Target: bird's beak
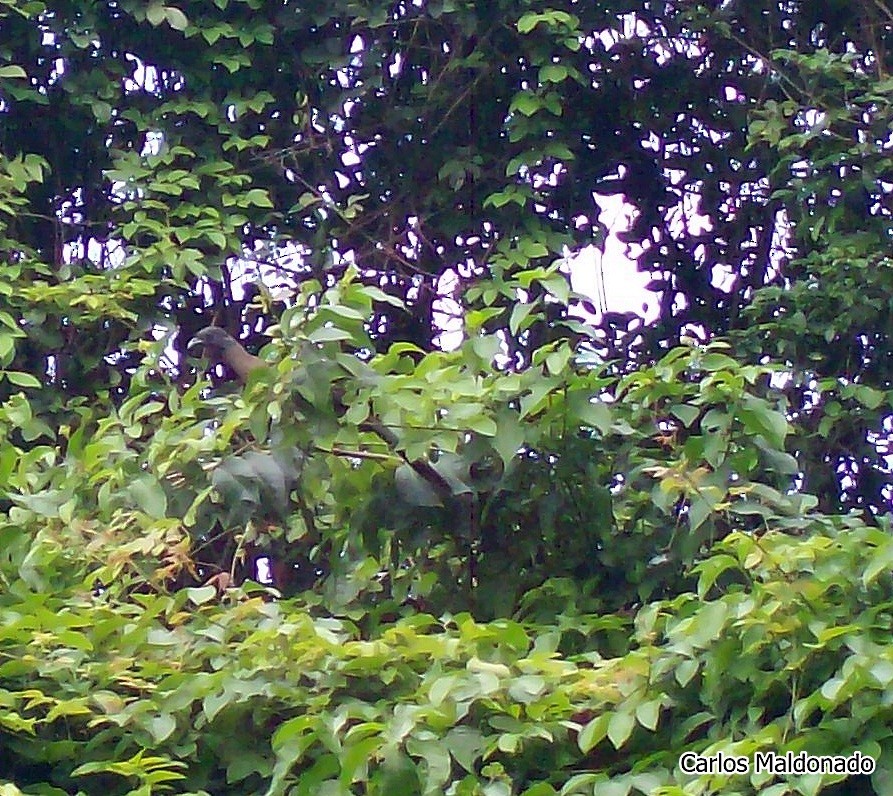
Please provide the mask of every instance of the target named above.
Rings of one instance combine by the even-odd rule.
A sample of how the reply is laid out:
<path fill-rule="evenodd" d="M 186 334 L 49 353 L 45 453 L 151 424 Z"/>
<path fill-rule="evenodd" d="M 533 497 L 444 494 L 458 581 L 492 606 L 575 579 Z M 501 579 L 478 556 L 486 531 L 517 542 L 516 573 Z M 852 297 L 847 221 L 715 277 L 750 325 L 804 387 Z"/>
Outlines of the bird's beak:
<path fill-rule="evenodd" d="M 204 342 L 197 336 L 192 337 L 187 344 L 186 349 L 188 353 L 195 355 L 200 353 L 199 349 L 204 347 Z"/>

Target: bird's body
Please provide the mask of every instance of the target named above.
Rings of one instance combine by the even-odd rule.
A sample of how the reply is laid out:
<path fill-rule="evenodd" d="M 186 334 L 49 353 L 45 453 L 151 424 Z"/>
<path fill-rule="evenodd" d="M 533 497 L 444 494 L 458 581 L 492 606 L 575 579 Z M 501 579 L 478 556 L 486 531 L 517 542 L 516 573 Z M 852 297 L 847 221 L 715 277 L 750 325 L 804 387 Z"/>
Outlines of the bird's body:
<path fill-rule="evenodd" d="M 222 328 L 211 326 L 199 331 L 189 342 L 186 348 L 191 349 L 199 345 L 203 347 L 206 355 L 216 364 L 224 364 L 230 367 L 241 382 L 245 383 L 250 373 L 259 368 L 268 366 L 266 362 L 260 358 L 251 354 L 237 341 Z"/>

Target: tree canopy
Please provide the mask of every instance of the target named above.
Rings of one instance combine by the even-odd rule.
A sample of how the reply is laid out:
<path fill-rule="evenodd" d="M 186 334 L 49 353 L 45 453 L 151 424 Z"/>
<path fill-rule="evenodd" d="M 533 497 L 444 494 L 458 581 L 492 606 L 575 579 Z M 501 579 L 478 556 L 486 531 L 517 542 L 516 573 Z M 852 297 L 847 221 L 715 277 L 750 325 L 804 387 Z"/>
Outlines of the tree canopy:
<path fill-rule="evenodd" d="M 515 2 L 334 0 L 323 5 L 255 0 L 0 1 L 0 793 L 488 794 L 833 792 L 889 790 L 890 587 L 890 203 L 891 11 L 883 2 Z M 621 237 L 658 300 L 657 320 L 614 311 L 570 289 L 571 270 L 597 267 L 579 252 L 606 244 L 601 197 L 621 197 L 634 221 Z M 871 757 L 871 772 L 683 771 L 683 753 L 753 759 L 756 753 Z M 220 325 L 266 363 L 241 383 L 186 348 L 194 333 Z"/>

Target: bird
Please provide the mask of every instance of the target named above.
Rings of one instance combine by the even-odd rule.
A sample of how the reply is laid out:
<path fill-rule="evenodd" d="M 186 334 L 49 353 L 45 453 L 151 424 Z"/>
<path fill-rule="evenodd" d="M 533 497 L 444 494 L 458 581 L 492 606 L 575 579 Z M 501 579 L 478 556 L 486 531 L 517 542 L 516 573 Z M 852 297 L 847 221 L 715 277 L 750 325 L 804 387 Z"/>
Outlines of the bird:
<path fill-rule="evenodd" d="M 247 384 L 250 374 L 262 368 L 268 368 L 271 364 L 260 358 L 251 354 L 237 341 L 221 327 L 209 326 L 197 332 L 187 345 L 187 350 L 192 351 L 200 346 L 204 349 L 204 353 L 213 363 L 228 366 L 242 384 Z M 368 421 L 360 426 L 362 430 L 372 430 L 391 446 L 396 445 L 400 440 L 390 431 L 379 424 Z M 337 415 L 343 415 L 347 408 L 343 401 L 345 392 L 343 386 L 335 384 L 332 388 L 333 407 Z"/>
<path fill-rule="evenodd" d="M 227 365 L 236 375 L 242 384 L 246 384 L 251 373 L 261 368 L 269 367 L 269 363 L 259 357 L 251 354 L 237 341 L 221 327 L 210 326 L 197 332 L 187 345 L 187 351 L 201 345 L 204 349 L 205 353 L 214 363 Z M 402 451 L 398 451 L 399 457 L 419 476 L 432 487 L 439 498 L 445 501 L 453 496 L 454 491 L 449 483 L 426 458 L 409 460 Z M 399 437 L 389 428 L 383 425 L 377 417 L 372 415 L 359 425 L 360 430 L 373 432 L 392 449 L 396 450 L 400 442 Z M 345 407 L 342 402 L 343 390 L 335 385 L 332 396 L 333 404 L 338 414 L 343 413 Z"/>
<path fill-rule="evenodd" d="M 201 345 L 204 349 L 205 355 L 216 364 L 225 364 L 233 371 L 242 383 L 247 382 L 250 373 L 260 368 L 268 367 L 268 363 L 259 357 L 251 354 L 223 328 L 216 326 L 209 326 L 197 332 L 187 345 L 187 350 L 192 350 Z"/>

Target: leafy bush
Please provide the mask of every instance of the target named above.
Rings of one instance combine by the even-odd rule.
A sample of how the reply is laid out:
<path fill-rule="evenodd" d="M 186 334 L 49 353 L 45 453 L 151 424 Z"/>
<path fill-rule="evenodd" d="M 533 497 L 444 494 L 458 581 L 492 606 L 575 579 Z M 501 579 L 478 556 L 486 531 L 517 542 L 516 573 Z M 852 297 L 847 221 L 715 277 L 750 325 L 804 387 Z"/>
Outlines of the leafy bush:
<path fill-rule="evenodd" d="M 770 787 L 770 775 L 688 777 L 679 771 L 679 755 L 687 750 L 752 756 L 758 751 L 850 754 L 856 749 L 881 761 L 871 783 L 881 793 L 890 771 L 889 712 L 885 696 L 893 675 L 889 646 L 890 535 L 856 521 L 813 517 L 807 538 L 775 530 L 760 534 L 732 533 L 696 568 L 698 591 L 643 605 L 633 618 L 581 613 L 570 604 L 549 623 L 502 620 L 480 623 L 464 612 L 439 617 L 409 612 L 366 635 L 355 620 L 323 611 L 319 597 L 272 602 L 255 589 L 229 591 L 222 600 L 211 586 L 119 599 L 83 591 L 55 597 L 31 592 L 19 581 L 2 596 L 2 776 L 27 793 L 151 793 L 168 787 L 180 793 L 560 793 L 729 793 Z M 781 778 L 771 792 L 814 793 L 840 776 Z"/>
<path fill-rule="evenodd" d="M 577 794 L 838 793 L 891 790 L 889 473 L 882 442 L 888 423 L 889 70 L 881 44 L 890 24 L 874 4 L 687 4 L 567 4 L 546 8 L 501 2 L 267 4 L 256 1 L 100 3 L 0 0 L 4 47 L 0 55 L 0 620 L 0 794 Z M 649 327 L 631 313 L 602 313 L 570 289 L 565 252 L 603 239 L 593 191 L 608 187 L 638 210 L 625 238 L 642 245 L 642 268 L 653 271 L 663 314 Z M 185 342 L 212 320 L 232 330 L 268 362 L 236 390 L 216 371 L 205 381 Z M 757 753 L 868 756 L 878 763 L 872 774 L 777 775 L 756 769 Z M 683 771 L 683 753 L 748 761 L 745 773 Z M 440 314 L 463 325 L 457 350 L 439 351 Z M 704 333 L 708 344 L 681 344 L 685 332 Z"/>

